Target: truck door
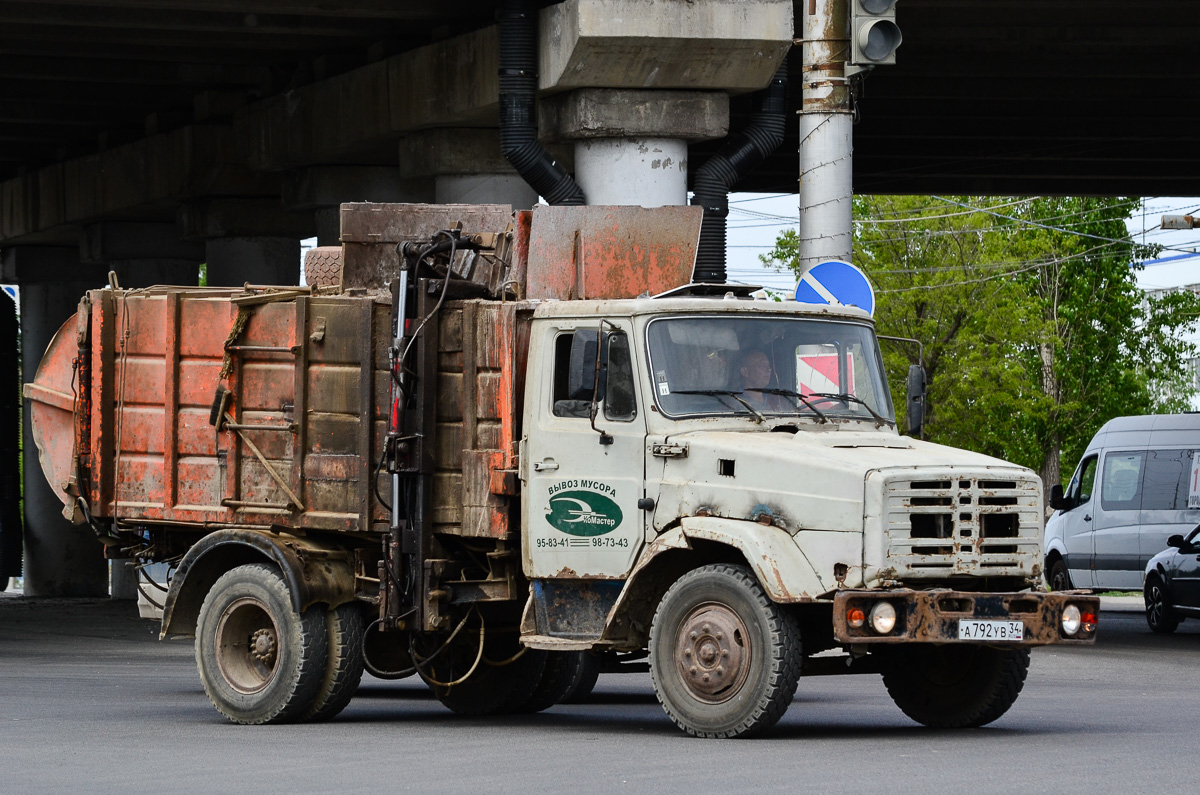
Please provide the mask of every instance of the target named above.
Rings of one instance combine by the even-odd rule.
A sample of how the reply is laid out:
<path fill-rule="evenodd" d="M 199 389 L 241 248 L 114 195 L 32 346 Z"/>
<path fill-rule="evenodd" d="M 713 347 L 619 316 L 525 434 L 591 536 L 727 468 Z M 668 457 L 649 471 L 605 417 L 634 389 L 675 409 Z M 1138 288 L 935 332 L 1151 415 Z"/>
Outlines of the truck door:
<path fill-rule="evenodd" d="M 533 421 L 526 426 L 525 448 L 527 480 L 522 511 L 522 540 L 526 574 L 534 579 L 625 579 L 639 553 L 644 537 L 644 513 L 637 504 L 644 495 L 645 422 L 636 399 L 637 376 L 631 342 L 633 329 L 627 321 L 578 320 L 543 328 L 540 349 L 552 358 L 535 376 Z M 592 420 L 593 396 L 597 413 Z"/>

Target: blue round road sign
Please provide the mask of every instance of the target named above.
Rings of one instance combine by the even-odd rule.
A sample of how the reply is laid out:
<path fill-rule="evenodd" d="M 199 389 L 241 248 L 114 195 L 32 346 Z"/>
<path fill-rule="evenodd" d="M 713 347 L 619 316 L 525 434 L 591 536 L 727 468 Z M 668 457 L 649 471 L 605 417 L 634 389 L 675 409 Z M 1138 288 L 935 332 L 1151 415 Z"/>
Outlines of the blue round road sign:
<path fill-rule="evenodd" d="M 875 302 L 873 290 L 865 274 L 851 263 L 835 260 L 818 263 L 802 275 L 796 289 L 795 297 L 798 302 L 817 304 L 855 306 L 873 314 Z"/>

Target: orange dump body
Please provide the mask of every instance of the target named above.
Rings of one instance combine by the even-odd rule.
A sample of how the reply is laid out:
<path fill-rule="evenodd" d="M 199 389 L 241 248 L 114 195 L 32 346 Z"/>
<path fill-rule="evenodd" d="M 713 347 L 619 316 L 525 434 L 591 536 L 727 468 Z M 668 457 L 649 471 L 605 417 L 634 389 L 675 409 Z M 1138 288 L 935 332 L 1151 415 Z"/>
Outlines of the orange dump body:
<path fill-rule="evenodd" d="M 81 496 L 92 516 L 165 523 L 267 525 L 360 533 L 383 529 L 387 520 L 370 487 L 386 427 L 390 305 L 382 298 L 365 296 L 247 295 L 230 290 L 162 287 L 139 291 L 101 290 L 89 292 L 76 315 L 56 335 L 26 396 L 31 398 L 35 439 L 46 476 L 72 514 Z"/>

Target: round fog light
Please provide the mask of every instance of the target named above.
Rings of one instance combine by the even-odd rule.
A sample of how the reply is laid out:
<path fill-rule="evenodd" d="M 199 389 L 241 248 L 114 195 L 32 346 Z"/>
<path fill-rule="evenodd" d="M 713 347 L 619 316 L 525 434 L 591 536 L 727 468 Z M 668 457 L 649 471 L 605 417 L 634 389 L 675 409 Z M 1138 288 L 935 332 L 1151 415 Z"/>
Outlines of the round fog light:
<path fill-rule="evenodd" d="M 858 629 L 864 626 L 866 619 L 866 614 L 860 607 L 852 607 L 847 610 L 847 624 L 852 628 Z"/>
<path fill-rule="evenodd" d="M 895 609 L 890 602 L 882 601 L 875 604 L 870 611 L 870 620 L 871 626 L 877 634 L 885 635 L 891 633 L 895 626 L 896 622 L 896 613 Z"/>
<path fill-rule="evenodd" d="M 1063 610 L 1061 621 L 1064 634 L 1068 636 L 1073 636 L 1077 634 L 1081 625 L 1081 613 L 1078 607 L 1073 604 L 1068 604 Z"/>

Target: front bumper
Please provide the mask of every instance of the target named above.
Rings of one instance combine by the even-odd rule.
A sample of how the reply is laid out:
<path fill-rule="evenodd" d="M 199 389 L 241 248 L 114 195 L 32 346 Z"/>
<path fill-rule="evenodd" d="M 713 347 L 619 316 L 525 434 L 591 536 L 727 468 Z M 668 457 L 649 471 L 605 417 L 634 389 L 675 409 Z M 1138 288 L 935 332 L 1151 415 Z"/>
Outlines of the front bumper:
<path fill-rule="evenodd" d="M 1097 629 L 1086 631 L 1082 628 L 1073 636 L 1066 635 L 1062 628 L 1062 612 L 1068 604 L 1075 604 L 1082 613 L 1089 613 L 1098 618 L 1100 599 L 1082 592 L 1027 592 L 987 593 L 944 590 L 918 591 L 907 589 L 837 591 L 834 598 L 834 634 L 837 641 L 844 644 L 947 643 L 965 643 L 1025 647 L 1053 644 L 1089 645 L 1094 643 Z M 1024 626 L 1023 639 L 1019 641 L 966 640 L 959 637 L 959 619 L 1022 621 Z M 858 628 L 848 626 L 847 610 L 861 607 L 867 614 L 878 601 L 889 601 L 895 609 L 897 618 L 894 629 L 886 635 L 877 634 L 868 623 Z"/>

